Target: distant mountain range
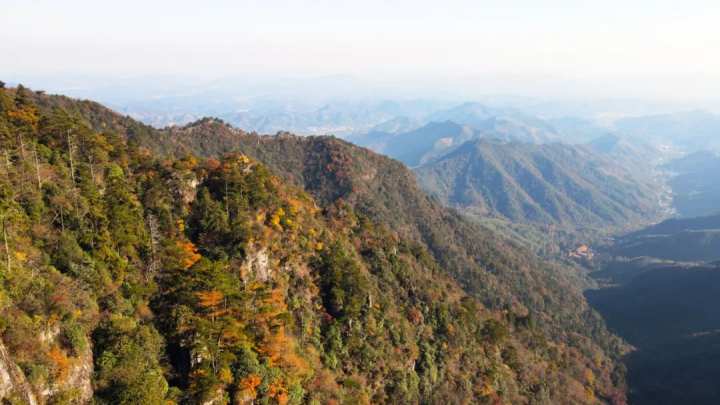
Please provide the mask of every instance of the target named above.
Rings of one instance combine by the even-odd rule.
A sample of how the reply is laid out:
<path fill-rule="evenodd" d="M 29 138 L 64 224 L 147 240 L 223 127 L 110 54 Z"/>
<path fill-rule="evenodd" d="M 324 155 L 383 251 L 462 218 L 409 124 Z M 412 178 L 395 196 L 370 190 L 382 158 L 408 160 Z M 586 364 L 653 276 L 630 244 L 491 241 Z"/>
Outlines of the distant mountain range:
<path fill-rule="evenodd" d="M 348 138 L 354 143 L 368 147 L 377 152 L 385 154 L 401 161 L 411 167 L 416 166 L 444 153 L 468 140 L 482 136 L 482 132 L 467 125 L 463 125 L 450 121 L 432 122 L 421 127 L 407 132 L 395 133 L 376 131 L 356 137 Z"/>
<path fill-rule="evenodd" d="M 712 148 L 720 151 L 720 141 L 717 136 L 720 125 L 720 116 L 701 110 L 688 110 L 686 105 L 622 99 L 586 100 L 542 100 L 533 98 L 497 95 L 476 96 L 470 104 L 461 99 L 449 99 L 428 93 L 406 92 L 392 86 L 369 83 L 350 76 L 332 75 L 306 78 L 266 78 L 230 77 L 219 80 L 201 80 L 161 76 L 128 78 L 36 77 L 31 80 L 44 82 L 47 89 L 85 99 L 99 99 L 116 110 L 157 128 L 173 125 L 181 126 L 206 116 L 218 117 L 246 131 L 270 134 L 283 130 L 303 135 L 330 134 L 343 137 L 377 131 L 393 133 L 409 132 L 431 122 L 453 121 L 461 125 L 475 126 L 494 117 L 528 129 L 529 135 L 541 141 L 547 135 L 567 143 L 585 143 L 609 133 L 620 134 L 655 146 L 659 144 L 686 152 Z M 693 108 L 716 108 L 711 103 Z"/>
<path fill-rule="evenodd" d="M 476 103 L 467 103 L 457 107 L 437 112 L 429 116 L 425 125 L 417 126 L 417 121 L 402 120 L 393 122 L 407 125 L 386 125 L 378 126 L 368 133 L 348 137 L 349 141 L 395 158 L 412 167 L 425 163 L 450 151 L 469 140 L 483 138 L 530 143 L 545 143 L 559 140 L 559 135 L 552 126 L 537 118 L 511 109 L 495 109 Z"/>
<path fill-rule="evenodd" d="M 391 132 L 392 128 L 417 125 L 417 120 L 401 120 L 383 130 L 376 130 L 347 138 L 352 142 L 397 159 L 414 169 L 423 188 L 447 205 L 478 215 L 504 218 L 517 222 L 567 225 L 572 227 L 627 226 L 655 220 L 670 212 L 669 191 L 653 167 L 662 161 L 663 151 L 649 144 L 594 126 L 594 134 L 602 134 L 583 145 L 560 144 L 558 140 L 568 138 L 573 125 L 591 127 L 587 120 L 565 120 L 562 134 L 546 121 L 511 109 L 495 109 L 473 102 L 429 115 L 430 123 L 407 131 Z"/>
<path fill-rule="evenodd" d="M 423 117 L 439 108 L 444 104 L 424 101 L 386 101 L 375 102 L 346 102 L 338 101 L 317 107 L 300 105 L 290 106 L 271 104 L 264 106 L 253 105 L 249 108 L 241 111 L 218 114 L 220 118 L 240 128 L 250 131 L 273 134 L 280 131 L 292 131 L 308 135 L 320 135 L 333 134 L 339 136 L 344 136 L 354 133 L 371 130 L 375 127 L 397 130 L 409 128 L 407 122 Z"/>
<path fill-rule="evenodd" d="M 450 121 L 469 126 L 484 132 L 493 131 L 495 136 L 502 139 L 536 143 L 542 143 L 559 140 L 559 134 L 553 127 L 544 120 L 517 110 L 505 108 L 501 109 L 493 108 L 477 103 L 466 103 L 457 107 L 431 114 L 428 120 L 437 122 L 442 121 Z"/>

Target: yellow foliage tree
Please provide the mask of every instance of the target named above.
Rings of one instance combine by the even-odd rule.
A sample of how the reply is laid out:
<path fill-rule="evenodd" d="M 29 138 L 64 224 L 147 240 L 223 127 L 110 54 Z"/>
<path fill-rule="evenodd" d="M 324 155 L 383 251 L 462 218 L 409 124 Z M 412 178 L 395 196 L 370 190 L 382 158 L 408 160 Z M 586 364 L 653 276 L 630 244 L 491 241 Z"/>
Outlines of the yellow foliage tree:
<path fill-rule="evenodd" d="M 48 356 L 53 364 L 58 381 L 61 381 L 65 379 L 69 371 L 70 361 L 66 354 L 64 350 L 57 346 L 55 346 L 49 351 Z"/>
<path fill-rule="evenodd" d="M 281 207 L 275 211 L 271 217 L 270 221 L 272 226 L 279 230 L 282 230 L 282 225 L 281 227 L 280 222 L 285 215 L 285 210 Z"/>
<path fill-rule="evenodd" d="M 224 301 L 224 295 L 221 291 L 213 290 L 211 291 L 203 291 L 195 293 L 195 294 L 198 299 L 198 305 L 206 309 L 210 310 L 210 314 L 214 323 L 216 317 L 222 315 L 224 311 L 218 307 Z"/>
<path fill-rule="evenodd" d="M 261 377 L 255 374 L 251 374 L 241 379 L 238 383 L 238 390 L 235 397 L 235 403 L 242 404 L 251 403 L 257 397 L 257 393 L 256 389 L 261 383 Z"/>
<path fill-rule="evenodd" d="M 196 246 L 192 242 L 188 241 L 178 241 L 177 244 L 178 246 L 184 254 L 181 261 L 183 268 L 187 269 L 193 266 L 202 256 L 198 252 Z"/>

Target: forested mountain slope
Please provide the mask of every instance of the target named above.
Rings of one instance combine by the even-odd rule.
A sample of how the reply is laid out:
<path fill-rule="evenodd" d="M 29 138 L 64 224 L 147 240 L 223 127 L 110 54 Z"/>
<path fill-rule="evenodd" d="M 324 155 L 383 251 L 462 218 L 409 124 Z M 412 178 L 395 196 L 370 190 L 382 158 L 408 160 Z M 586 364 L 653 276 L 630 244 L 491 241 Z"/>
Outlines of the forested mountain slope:
<path fill-rule="evenodd" d="M 623 226 L 642 223 L 658 217 L 663 212 L 659 202 L 662 190 L 646 178 L 637 177 L 620 166 L 582 147 L 559 144 L 536 145 L 479 140 L 468 142 L 444 156 L 415 170 L 424 188 L 447 204 L 481 215 L 498 215 L 516 221 L 560 224 L 575 227 L 594 227 Z"/>
<path fill-rule="evenodd" d="M 420 189 L 413 173 L 399 162 L 331 137 L 300 137 L 289 134 L 274 136 L 260 136 L 242 132 L 213 119 L 208 119 L 180 128 L 174 128 L 162 134 L 167 137 L 162 146 L 166 153 L 180 153 L 191 150 L 201 154 L 211 156 L 234 150 L 240 150 L 267 164 L 276 171 L 308 191 L 324 206 L 344 202 L 363 214 L 387 226 L 401 236 L 422 243 L 453 277 L 488 304 L 497 307 L 515 307 L 523 314 L 530 306 L 539 318 L 547 318 L 547 325 L 554 325 L 571 312 L 579 311 L 570 318 L 590 316 L 581 314 L 588 309 L 583 305 L 580 290 L 586 286 L 575 270 L 538 260 L 526 249 L 495 235 L 454 211 L 447 209 Z M 571 320 L 566 327 L 575 328 Z"/>
<path fill-rule="evenodd" d="M 3 237 L 0 298 L 2 312 L 0 366 L 12 378 L 0 381 L 0 396 L 10 401 L 128 403 L 422 403 L 624 403 L 623 378 L 615 359 L 622 347 L 585 303 L 580 290 L 582 279 L 571 269 L 544 263 L 521 248 L 492 235 L 420 192 L 412 173 L 397 162 L 330 137 L 301 138 L 287 134 L 271 137 L 245 134 L 210 118 L 182 128 L 156 130 L 110 112 L 98 104 L 39 94 L 22 88 L 0 90 L 0 144 L 3 155 L 0 198 Z"/>

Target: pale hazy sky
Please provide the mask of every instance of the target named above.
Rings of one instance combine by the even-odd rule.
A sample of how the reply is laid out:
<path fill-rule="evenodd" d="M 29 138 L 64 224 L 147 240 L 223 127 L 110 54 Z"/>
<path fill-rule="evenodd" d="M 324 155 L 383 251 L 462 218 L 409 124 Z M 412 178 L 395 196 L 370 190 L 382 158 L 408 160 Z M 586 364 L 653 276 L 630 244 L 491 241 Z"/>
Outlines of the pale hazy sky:
<path fill-rule="evenodd" d="M 304 0 L 223 1 L 145 0 L 106 1 L 94 0 L 0 0 L 0 78 L 40 75 L 91 74 L 98 76 L 172 75 L 177 76 L 216 77 L 249 75 L 312 76 L 343 74 L 376 81 L 400 81 L 483 89 L 489 92 L 555 94 L 563 91 L 607 95 L 711 98 L 720 92 L 720 0 L 675 0 L 492 0 L 433 1 L 415 0 Z"/>

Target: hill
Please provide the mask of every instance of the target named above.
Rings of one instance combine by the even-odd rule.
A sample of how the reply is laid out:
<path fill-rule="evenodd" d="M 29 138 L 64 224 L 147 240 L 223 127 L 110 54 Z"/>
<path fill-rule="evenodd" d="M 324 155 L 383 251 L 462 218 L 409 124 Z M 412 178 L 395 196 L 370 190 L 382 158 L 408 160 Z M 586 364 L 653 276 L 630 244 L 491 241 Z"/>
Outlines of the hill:
<path fill-rule="evenodd" d="M 593 227 L 622 226 L 651 220 L 660 214 L 659 191 L 646 181 L 637 178 L 627 171 L 585 148 L 560 144 L 535 145 L 477 140 L 466 143 L 444 156 L 416 169 L 419 180 L 425 189 L 447 204 L 475 214 L 501 216 L 516 221 L 563 224 L 575 227 Z"/>

